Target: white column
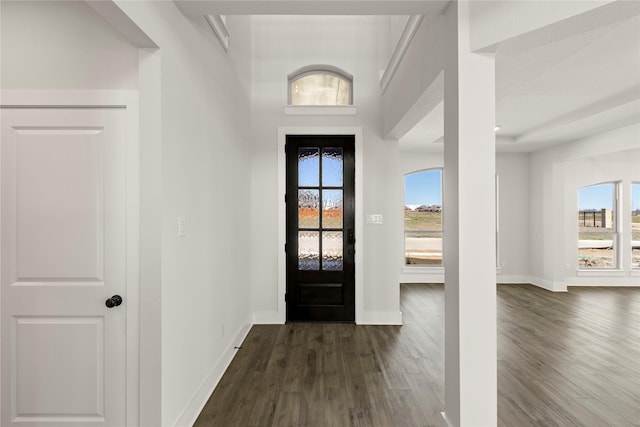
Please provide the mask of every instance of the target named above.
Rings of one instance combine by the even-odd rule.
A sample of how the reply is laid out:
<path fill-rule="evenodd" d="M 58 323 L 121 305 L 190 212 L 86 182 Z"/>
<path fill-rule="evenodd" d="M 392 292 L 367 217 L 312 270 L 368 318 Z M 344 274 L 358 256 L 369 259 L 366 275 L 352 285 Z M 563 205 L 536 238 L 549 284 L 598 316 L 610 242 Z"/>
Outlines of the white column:
<path fill-rule="evenodd" d="M 493 55 L 471 53 L 469 37 L 469 3 L 465 1 L 452 1 L 445 14 L 444 129 L 444 248 L 445 272 L 445 411 L 442 415 L 444 426 L 497 426 L 496 268 L 495 233 L 495 72 Z"/>

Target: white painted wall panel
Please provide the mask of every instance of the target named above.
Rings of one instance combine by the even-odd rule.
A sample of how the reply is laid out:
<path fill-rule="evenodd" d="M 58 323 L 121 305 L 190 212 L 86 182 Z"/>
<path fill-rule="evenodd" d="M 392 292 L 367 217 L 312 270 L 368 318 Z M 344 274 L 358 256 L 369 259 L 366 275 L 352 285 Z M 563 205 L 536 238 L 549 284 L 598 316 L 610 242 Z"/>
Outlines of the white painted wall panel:
<path fill-rule="evenodd" d="M 103 197 L 103 155 L 99 129 L 17 129 L 17 228 L 17 281 L 40 279 L 92 280 L 101 281 L 103 276 L 102 260 L 104 227 L 102 215 Z"/>
<path fill-rule="evenodd" d="M 62 317 L 22 317 L 14 318 L 13 333 L 15 356 L 16 417 L 20 419 L 45 422 L 73 422 L 81 418 L 87 421 L 103 421 L 104 417 L 104 319 L 100 318 Z"/>

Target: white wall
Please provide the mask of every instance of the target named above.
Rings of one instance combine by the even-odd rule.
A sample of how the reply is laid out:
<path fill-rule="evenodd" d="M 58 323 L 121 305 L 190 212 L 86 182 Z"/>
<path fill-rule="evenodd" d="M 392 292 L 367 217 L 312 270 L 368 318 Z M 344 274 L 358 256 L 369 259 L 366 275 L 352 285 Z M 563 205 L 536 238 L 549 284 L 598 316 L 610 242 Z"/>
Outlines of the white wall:
<path fill-rule="evenodd" d="M 289 17 L 253 17 L 253 65 L 252 124 L 253 137 L 252 156 L 252 197 L 255 214 L 252 219 L 252 293 L 256 322 L 280 322 L 282 313 L 278 313 L 278 301 L 284 297 L 278 293 L 278 254 L 284 250 L 278 244 L 278 234 L 286 231 L 277 229 L 278 219 L 278 179 L 283 170 L 278 170 L 278 127 L 361 127 L 363 134 L 363 202 L 364 214 L 383 214 L 384 225 L 364 225 L 364 236 L 355 236 L 364 243 L 364 291 L 363 300 L 364 318 L 357 320 L 375 323 L 399 318 L 398 261 L 401 256 L 401 236 L 398 232 L 402 220 L 401 213 L 402 199 L 397 142 L 381 139 L 381 104 L 379 92 L 379 72 L 385 56 L 384 47 L 376 42 L 387 25 L 387 17 L 296 17 L 295 22 Z M 284 115 L 283 108 L 287 101 L 287 74 L 308 64 L 331 64 L 354 75 L 354 100 L 358 114 L 343 116 L 309 115 Z M 363 222 L 365 218 L 360 217 L 355 220 Z"/>
<path fill-rule="evenodd" d="M 499 197 L 498 210 L 499 220 L 498 263 L 497 283 L 526 283 L 530 281 L 529 272 L 529 154 L 496 153 L 496 171 L 499 177 Z M 403 176 L 409 173 L 427 169 L 443 167 L 443 154 L 440 152 L 400 150 L 400 165 Z M 440 283 L 444 281 L 444 269 L 440 267 L 405 267 L 402 260 L 400 283 L 428 283 L 433 282 Z"/>
<path fill-rule="evenodd" d="M 529 153 L 520 154 L 496 153 L 496 171 L 499 183 L 498 188 L 498 215 L 499 219 L 498 228 L 498 264 L 499 270 L 497 278 L 499 283 L 529 283 L 529 277 Z"/>
<path fill-rule="evenodd" d="M 566 290 L 566 285 L 576 284 L 591 285 L 640 285 L 640 278 L 634 275 L 623 265 L 621 272 L 606 274 L 581 274 L 577 272 L 577 230 L 576 219 L 578 189 L 583 186 L 606 181 L 621 181 L 624 191 L 628 193 L 629 183 L 640 179 L 640 125 L 632 125 L 570 143 L 532 153 L 530 168 L 530 272 L 534 283 L 545 288 L 558 291 Z M 624 216 L 629 209 L 628 200 L 623 199 L 622 212 Z"/>
<path fill-rule="evenodd" d="M 136 89 L 138 85 L 138 50 L 108 24 L 91 8 L 85 2 L 71 1 L 62 2 L 40 1 L 2 1 L 0 49 L 2 53 L 2 78 L 0 85 L 2 89 Z"/>
<path fill-rule="evenodd" d="M 250 112 L 248 95 L 249 18 L 241 17 L 228 20 L 230 31 L 236 35 L 232 40 L 232 50 L 226 54 L 204 20 L 190 21 L 170 2 L 117 2 L 159 47 L 161 116 L 160 124 L 162 141 L 162 213 L 162 246 L 161 323 L 161 425 L 190 425 L 198 414 L 233 354 L 233 346 L 238 344 L 248 329 L 250 318 L 249 231 L 251 210 L 249 168 L 250 160 L 248 123 Z M 186 217 L 186 236 L 177 237 L 177 219 L 180 215 Z"/>

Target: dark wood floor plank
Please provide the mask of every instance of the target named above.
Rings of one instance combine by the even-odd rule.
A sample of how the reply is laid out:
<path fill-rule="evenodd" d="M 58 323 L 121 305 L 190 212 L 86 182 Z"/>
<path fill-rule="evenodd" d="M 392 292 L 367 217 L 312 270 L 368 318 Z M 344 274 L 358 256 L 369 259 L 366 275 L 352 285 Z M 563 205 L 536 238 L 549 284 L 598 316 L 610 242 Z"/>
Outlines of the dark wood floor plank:
<path fill-rule="evenodd" d="M 444 286 L 437 284 L 401 285 L 401 304 L 404 326 L 360 326 L 345 324 L 298 324 L 254 326 L 195 423 L 196 427 L 269 427 L 273 426 L 340 427 L 354 426 L 413 427 L 438 425 L 440 412 L 444 411 Z M 552 293 L 533 286 L 517 285 L 500 285 L 497 292 L 498 360 L 498 425 L 502 427 L 606 427 L 639 427 L 640 422 L 640 288 L 572 288 L 566 293 Z"/>

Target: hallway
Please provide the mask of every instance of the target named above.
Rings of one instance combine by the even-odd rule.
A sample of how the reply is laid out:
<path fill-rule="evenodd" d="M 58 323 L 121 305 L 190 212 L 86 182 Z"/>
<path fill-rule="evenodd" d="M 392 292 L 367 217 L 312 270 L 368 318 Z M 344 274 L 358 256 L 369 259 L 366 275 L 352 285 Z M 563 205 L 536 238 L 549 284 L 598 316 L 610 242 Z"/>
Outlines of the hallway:
<path fill-rule="evenodd" d="M 443 286 L 438 284 L 405 284 L 400 286 L 404 326 L 358 326 L 346 324 L 255 325 L 196 422 L 195 426 L 337 426 L 437 426 L 444 407 Z M 498 291 L 498 413 L 500 426 L 633 426 L 640 423 L 640 322 L 640 291 L 636 289 L 573 288 L 569 293 L 553 293 L 527 285 L 499 285 Z"/>

